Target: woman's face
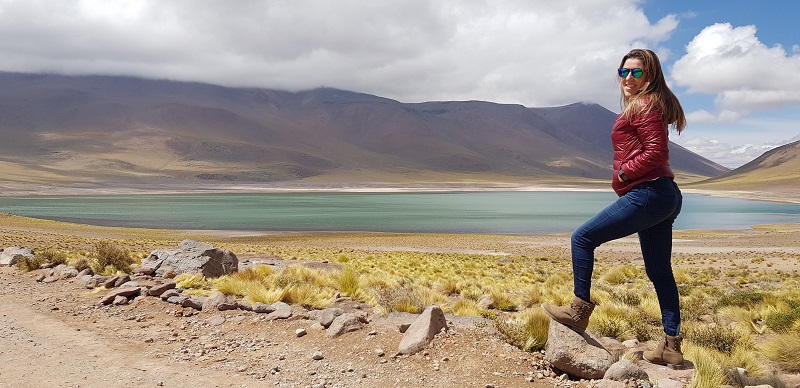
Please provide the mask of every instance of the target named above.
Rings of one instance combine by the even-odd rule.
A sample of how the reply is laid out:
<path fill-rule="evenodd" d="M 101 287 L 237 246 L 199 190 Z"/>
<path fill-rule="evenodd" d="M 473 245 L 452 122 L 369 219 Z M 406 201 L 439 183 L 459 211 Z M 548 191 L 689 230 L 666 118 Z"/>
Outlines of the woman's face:
<path fill-rule="evenodd" d="M 627 99 L 637 94 L 644 89 L 648 75 L 649 74 L 644 74 L 639 78 L 634 78 L 632 70 L 627 76 L 621 79 L 621 87 L 623 95 Z M 628 58 L 621 67 L 630 69 L 639 68 L 644 68 L 644 65 L 641 59 L 635 58 Z"/>

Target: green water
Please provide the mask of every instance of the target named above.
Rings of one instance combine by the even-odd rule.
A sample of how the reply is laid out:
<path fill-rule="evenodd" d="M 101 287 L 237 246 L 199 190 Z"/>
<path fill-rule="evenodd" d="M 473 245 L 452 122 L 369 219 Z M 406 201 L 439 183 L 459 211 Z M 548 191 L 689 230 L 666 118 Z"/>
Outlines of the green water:
<path fill-rule="evenodd" d="M 176 229 L 206 229 L 272 231 L 360 231 L 450 233 L 503 233 L 520 234 L 570 232 L 617 198 L 612 192 L 451 192 L 447 193 L 292 193 L 258 194 L 149 195 L 61 196 L 0 197 L 0 211 L 25 216 L 98 225 Z M 685 194 L 683 210 L 675 225 L 675 229 L 744 229 L 756 224 L 800 222 L 800 205 Z"/>

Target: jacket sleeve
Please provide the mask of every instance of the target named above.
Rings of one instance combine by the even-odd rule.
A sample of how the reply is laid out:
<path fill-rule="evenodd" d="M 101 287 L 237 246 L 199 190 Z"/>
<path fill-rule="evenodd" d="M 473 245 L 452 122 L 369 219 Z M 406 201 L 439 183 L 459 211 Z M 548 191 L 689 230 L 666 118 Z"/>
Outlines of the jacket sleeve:
<path fill-rule="evenodd" d="M 621 167 L 626 177 L 630 179 L 635 179 L 646 174 L 656 168 L 666 163 L 669 158 L 668 139 L 668 132 L 662 121 L 662 114 L 658 111 L 652 111 L 646 114 L 641 115 L 631 123 L 636 130 L 641 146 L 637 153 Z"/>

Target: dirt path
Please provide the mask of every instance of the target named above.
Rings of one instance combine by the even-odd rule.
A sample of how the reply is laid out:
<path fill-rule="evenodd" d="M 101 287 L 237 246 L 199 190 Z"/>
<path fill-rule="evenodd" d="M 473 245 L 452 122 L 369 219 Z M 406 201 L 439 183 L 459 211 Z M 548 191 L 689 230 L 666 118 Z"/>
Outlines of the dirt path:
<path fill-rule="evenodd" d="M 101 332 L 91 322 L 78 319 L 63 319 L 57 315 L 58 304 L 65 304 L 63 297 L 53 294 L 55 286 L 36 283 L 29 278 L 24 282 L 19 281 L 20 274 L 9 268 L 2 268 L 0 279 L 3 289 L 0 297 L 0 385 L 7 387 L 68 387 L 103 388 L 125 382 L 119 386 L 138 387 L 239 387 L 254 386 L 253 382 L 238 376 L 188 365 L 177 368 L 151 357 L 143 356 L 144 346 L 140 343 Z"/>
<path fill-rule="evenodd" d="M 124 306 L 98 306 L 102 294 L 81 287 L 74 281 L 60 281 L 48 284 L 35 282 L 34 273 L 25 274 L 14 268 L 0 266 L 0 388 L 53 387 L 105 388 L 111 386 L 140 387 L 352 387 L 512 387 L 523 386 L 533 388 L 552 387 L 555 380 L 550 377 L 529 381 L 538 371 L 534 365 L 541 355 L 523 352 L 510 346 L 498 337 L 467 323 L 458 323 L 448 334 L 436 339 L 430 348 L 411 356 L 394 356 L 402 336 L 392 321 L 372 321 L 368 328 L 329 339 L 319 325 L 309 320 L 265 321 L 251 313 L 237 310 L 208 314 L 173 306 L 151 296 Z M 295 334 L 297 328 L 307 328 L 308 334 L 299 339 Z M 317 361 L 311 357 L 317 351 L 325 357 Z M 586 386 L 574 382 L 573 387 Z"/>

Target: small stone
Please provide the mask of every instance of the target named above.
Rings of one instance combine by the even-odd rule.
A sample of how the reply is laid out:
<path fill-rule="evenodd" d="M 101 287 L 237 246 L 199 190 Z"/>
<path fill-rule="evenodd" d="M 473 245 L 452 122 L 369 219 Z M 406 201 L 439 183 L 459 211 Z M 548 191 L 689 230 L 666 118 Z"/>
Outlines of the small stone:
<path fill-rule="evenodd" d="M 302 337 L 306 335 L 307 334 L 307 330 L 304 328 L 299 328 L 295 330 L 295 334 L 297 338 Z"/>
<path fill-rule="evenodd" d="M 323 354 L 319 351 L 317 351 L 313 353 L 311 357 L 314 360 L 320 360 L 324 359 L 324 358 Z"/>
<path fill-rule="evenodd" d="M 385 355 L 385 353 L 383 349 L 379 348 L 376 348 L 374 352 L 376 356 L 381 357 Z"/>

